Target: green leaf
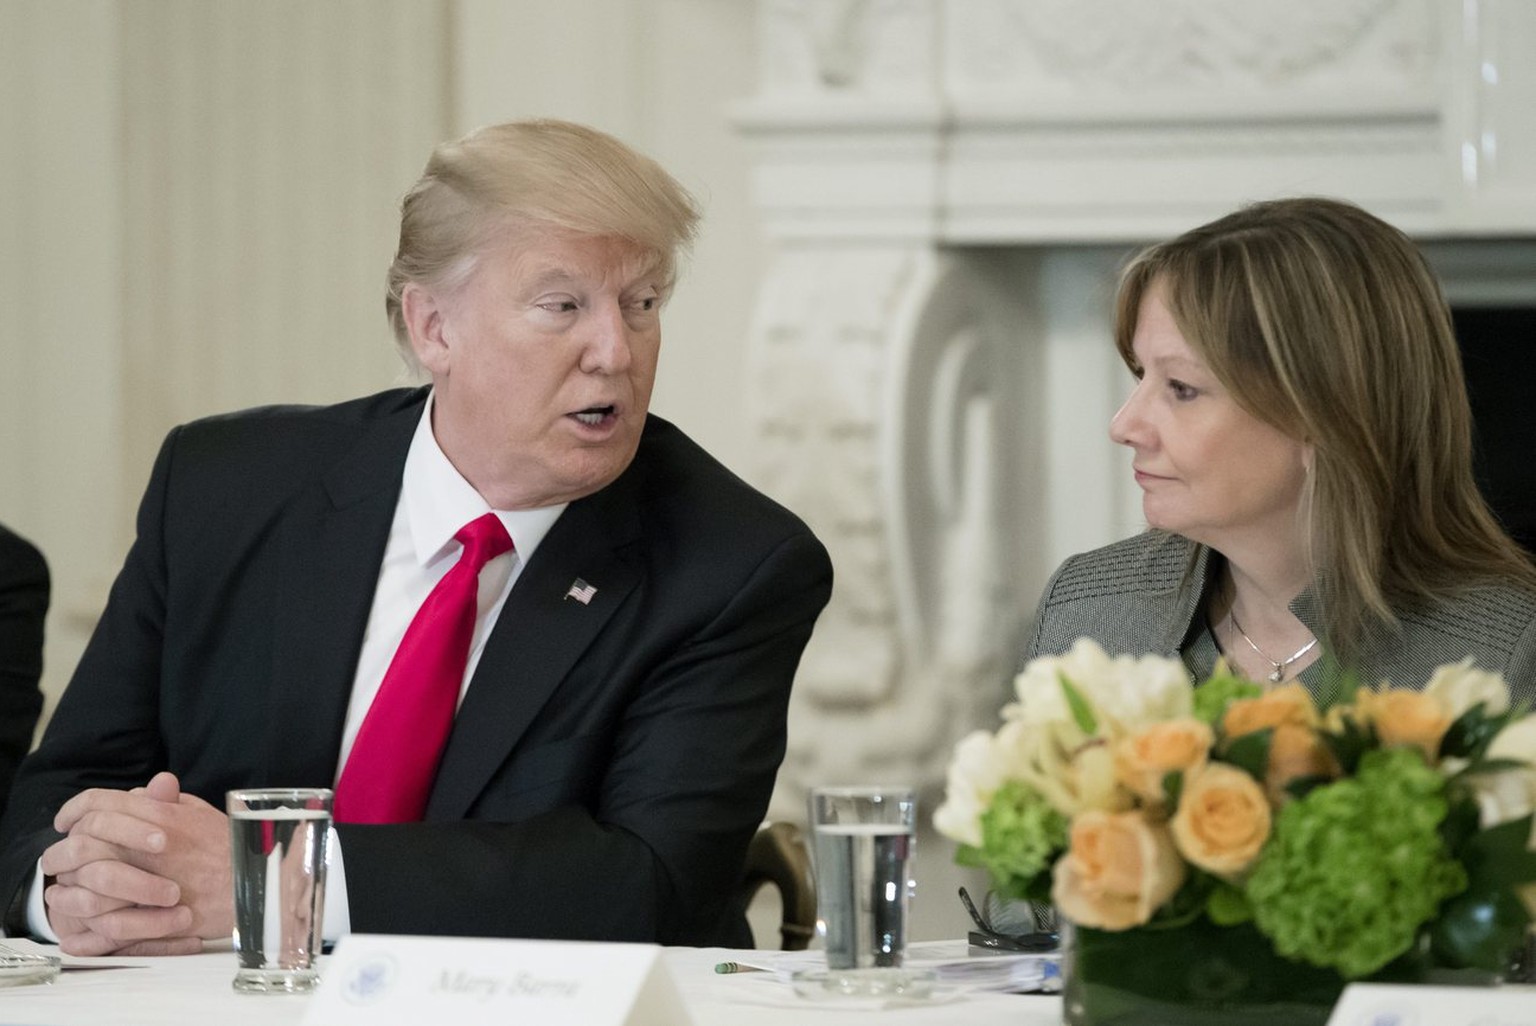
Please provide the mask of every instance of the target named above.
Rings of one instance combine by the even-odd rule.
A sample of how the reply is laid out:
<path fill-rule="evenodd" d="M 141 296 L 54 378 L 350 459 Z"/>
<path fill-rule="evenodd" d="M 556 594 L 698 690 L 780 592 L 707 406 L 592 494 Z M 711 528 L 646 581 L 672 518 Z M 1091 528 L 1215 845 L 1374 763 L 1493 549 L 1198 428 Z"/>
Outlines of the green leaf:
<path fill-rule="evenodd" d="M 1240 736 L 1230 741 L 1222 755 L 1223 760 L 1245 771 L 1256 780 L 1261 782 L 1265 779 L 1268 765 L 1268 757 L 1273 735 L 1273 728 L 1264 728 Z"/>
<path fill-rule="evenodd" d="M 1314 774 L 1292 778 L 1284 788 L 1285 792 L 1294 798 L 1303 798 L 1316 788 L 1333 782 L 1333 778 L 1329 776 L 1320 774 Z"/>
<path fill-rule="evenodd" d="M 1529 851 L 1527 844 L 1531 835 L 1533 816 L 1528 815 L 1474 833 L 1462 848 L 1460 855 L 1470 880 L 1469 889 L 1510 889 L 1536 880 L 1536 852 Z"/>
<path fill-rule="evenodd" d="M 1373 729 L 1362 727 L 1351 717 L 1344 716 L 1338 732 L 1322 731 L 1319 736 L 1330 749 L 1344 776 L 1353 776 L 1357 771 L 1362 755 L 1379 745 Z"/>
<path fill-rule="evenodd" d="M 1529 924 L 1529 916 L 1522 902 L 1510 891 L 1501 889 L 1487 890 L 1470 888 L 1444 903 L 1430 933 L 1433 952 L 1450 967 L 1472 967 L 1500 973 L 1508 968 L 1512 956 L 1524 941 Z"/>
<path fill-rule="evenodd" d="M 1097 720 L 1091 705 L 1066 675 L 1058 671 L 1058 677 L 1070 711 L 1078 727 L 1086 734 L 1092 735 L 1097 733 Z"/>
<path fill-rule="evenodd" d="M 1480 814 L 1476 801 L 1469 798 L 1451 803 L 1446 814 L 1440 825 L 1439 830 L 1447 850 L 1461 861 L 1463 849 L 1480 828 Z"/>
<path fill-rule="evenodd" d="M 1053 875 L 1050 869 L 1046 869 L 1027 882 L 1022 888 L 1022 897 L 1026 900 L 1049 903 L 1051 898 L 1053 883 Z"/>
<path fill-rule="evenodd" d="M 1532 767 L 1527 760 L 1503 758 L 1481 760 L 1471 764 L 1456 775 L 1456 777 L 1473 776 L 1498 773 L 1513 770 L 1523 770 Z"/>
<path fill-rule="evenodd" d="M 1194 717 L 1209 724 L 1215 724 L 1220 720 L 1228 706 L 1236 700 L 1259 697 L 1263 692 L 1259 685 L 1244 678 L 1227 673 L 1217 673 L 1195 687 L 1192 693 L 1192 712 Z"/>
<path fill-rule="evenodd" d="M 1253 915 L 1251 906 L 1243 892 L 1229 884 L 1222 884 L 1212 891 L 1207 901 L 1207 915 L 1213 923 L 1219 926 L 1234 926 L 1251 920 Z"/>
<path fill-rule="evenodd" d="M 1182 793 L 1183 781 L 1183 771 L 1172 771 L 1164 775 L 1162 782 L 1167 808 L 1171 810 L 1177 808 Z"/>
<path fill-rule="evenodd" d="M 1179 890 L 1156 912 L 1144 928 L 1151 930 L 1170 930 L 1186 926 L 1206 912 L 1210 891 L 1221 882 L 1216 877 L 1202 871 L 1191 873 Z"/>
<path fill-rule="evenodd" d="M 1470 708 L 1454 721 L 1442 737 L 1438 753 L 1441 758 L 1449 757 L 1464 758 L 1476 762 L 1483 759 L 1491 742 L 1511 721 L 1508 714 L 1488 715 L 1485 704 L 1480 702 Z"/>

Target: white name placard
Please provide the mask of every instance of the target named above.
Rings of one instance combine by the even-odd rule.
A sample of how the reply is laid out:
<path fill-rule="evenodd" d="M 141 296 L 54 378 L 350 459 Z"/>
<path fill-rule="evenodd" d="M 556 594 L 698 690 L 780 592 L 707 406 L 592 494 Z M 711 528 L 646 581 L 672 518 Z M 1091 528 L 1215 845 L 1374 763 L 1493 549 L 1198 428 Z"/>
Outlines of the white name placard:
<path fill-rule="evenodd" d="M 1448 987 L 1417 985 L 1349 984 L 1328 1020 L 1328 1026 L 1536 1026 L 1536 989 L 1529 987 Z"/>
<path fill-rule="evenodd" d="M 457 1026 L 551 1026 L 581 1023 L 593 1026 L 673 1026 L 692 1022 L 656 945 L 403 936 L 358 934 L 343 938 L 321 966 L 322 982 L 306 1008 L 305 1026 L 419 1026 L 423 1023 L 450 1022 Z"/>

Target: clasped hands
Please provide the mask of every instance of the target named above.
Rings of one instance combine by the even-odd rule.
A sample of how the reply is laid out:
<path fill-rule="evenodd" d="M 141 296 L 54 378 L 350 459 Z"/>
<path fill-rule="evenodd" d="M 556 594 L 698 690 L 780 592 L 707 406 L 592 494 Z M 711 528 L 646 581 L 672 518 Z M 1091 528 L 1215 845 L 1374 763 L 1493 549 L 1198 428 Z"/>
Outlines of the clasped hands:
<path fill-rule="evenodd" d="M 196 796 L 182 793 L 176 775 L 162 771 L 144 787 L 126 791 L 90 788 L 67 801 L 55 816 L 54 829 L 68 835 L 45 850 L 40 859 L 41 872 L 54 880 L 43 893 L 49 921 L 60 940 L 61 951 L 74 956 L 191 954 L 201 952 L 203 939 L 231 936 L 233 920 L 229 825 L 224 813 Z"/>

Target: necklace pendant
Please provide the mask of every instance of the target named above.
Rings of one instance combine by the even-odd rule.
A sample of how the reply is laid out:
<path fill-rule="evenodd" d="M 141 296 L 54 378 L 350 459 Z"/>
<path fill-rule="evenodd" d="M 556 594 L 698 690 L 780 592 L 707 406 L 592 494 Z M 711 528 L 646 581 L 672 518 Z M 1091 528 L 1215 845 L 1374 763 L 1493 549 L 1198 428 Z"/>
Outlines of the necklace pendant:
<path fill-rule="evenodd" d="M 1284 676 L 1285 667 L 1283 663 L 1275 666 L 1275 668 L 1267 677 L 1268 681 L 1272 683 L 1280 683 Z"/>

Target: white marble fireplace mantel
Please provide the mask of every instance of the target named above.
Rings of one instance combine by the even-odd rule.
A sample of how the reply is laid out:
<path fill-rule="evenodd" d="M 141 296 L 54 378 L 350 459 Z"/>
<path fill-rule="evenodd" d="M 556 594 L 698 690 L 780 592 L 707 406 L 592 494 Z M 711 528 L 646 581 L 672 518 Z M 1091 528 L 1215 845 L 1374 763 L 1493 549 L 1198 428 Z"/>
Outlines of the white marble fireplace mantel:
<path fill-rule="evenodd" d="M 1536 150 L 1536 4 L 1518 0 L 759 0 L 759 91 L 736 115 L 754 155 L 754 194 L 774 250 L 753 326 L 755 479 L 807 518 L 833 551 L 838 587 L 805 658 L 791 711 L 791 744 L 775 806 L 794 815 L 807 785 L 831 780 L 911 779 L 935 794 L 954 739 L 994 720 L 1044 577 L 1061 558 L 1139 529 L 1139 499 L 1104 429 L 1125 388 L 1124 373 L 1106 339 L 1115 266 L 1134 244 L 1169 236 L 1256 198 L 1315 192 L 1355 200 L 1441 249 L 1459 289 L 1536 291 Z"/>

